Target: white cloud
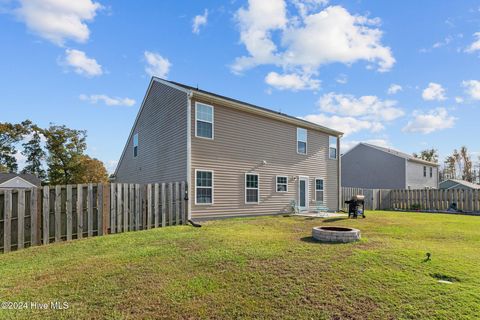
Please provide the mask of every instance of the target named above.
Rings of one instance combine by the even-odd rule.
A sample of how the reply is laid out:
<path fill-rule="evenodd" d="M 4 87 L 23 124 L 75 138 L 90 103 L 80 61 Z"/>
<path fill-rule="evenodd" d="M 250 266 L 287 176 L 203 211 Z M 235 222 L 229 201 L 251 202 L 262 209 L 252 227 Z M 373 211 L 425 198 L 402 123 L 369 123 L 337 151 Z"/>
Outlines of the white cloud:
<path fill-rule="evenodd" d="M 402 86 L 401 86 L 397 84 L 391 84 L 387 91 L 387 93 L 392 95 L 397 93 L 403 90 Z"/>
<path fill-rule="evenodd" d="M 480 50 L 480 32 L 477 32 L 473 34 L 476 39 L 469 47 L 465 49 L 466 52 L 471 53 L 475 52 L 476 51 Z"/>
<path fill-rule="evenodd" d="M 315 123 L 343 132 L 345 136 L 364 130 L 368 130 L 372 132 L 378 132 L 384 129 L 384 127 L 381 123 L 373 121 L 364 120 L 360 120 L 356 118 L 352 117 L 343 117 L 334 115 L 330 116 L 325 114 L 311 114 L 301 118 L 314 123 Z"/>
<path fill-rule="evenodd" d="M 240 28 L 240 41 L 244 44 L 249 55 L 237 58 L 232 66 L 232 72 L 239 73 L 258 65 L 268 64 L 280 67 L 287 73 L 292 73 L 292 69 L 297 73 L 315 74 L 322 65 L 333 63 L 343 63 L 348 65 L 361 60 L 378 65 L 378 70 L 382 72 L 391 69 L 395 61 L 390 49 L 381 44 L 382 31 L 376 27 L 380 19 L 370 19 L 365 16 L 352 15 L 344 8 L 340 6 L 330 6 L 317 13 L 311 12 L 325 1 L 295 1 L 299 16 L 293 15 L 287 11 L 285 0 L 274 0 L 270 1 L 256 0 L 250 0 L 247 8 L 240 8 L 235 16 Z M 311 4 L 305 7 L 307 3 Z"/>
<path fill-rule="evenodd" d="M 343 154 L 347 152 L 352 148 L 359 144 L 360 143 L 366 143 L 377 146 L 387 148 L 392 148 L 392 147 L 389 141 L 384 139 L 369 139 L 360 141 L 356 140 L 342 140 L 341 143 L 341 153 Z"/>
<path fill-rule="evenodd" d="M 455 98 L 455 102 L 459 104 L 463 103 L 464 101 L 463 97 L 458 96 L 456 97 Z"/>
<path fill-rule="evenodd" d="M 58 45 L 62 46 L 67 39 L 83 43 L 89 39 L 90 31 L 86 23 L 93 20 L 98 10 L 102 8 L 101 4 L 87 0 L 76 0 L 72 1 L 58 0 L 20 0 L 20 6 L 16 11 L 16 15 L 26 24 L 28 29 L 42 37 Z"/>
<path fill-rule="evenodd" d="M 473 99 L 476 100 L 480 100 L 480 81 L 478 80 L 467 80 L 462 82 L 462 86 L 467 90 L 465 90 L 468 95 Z"/>
<path fill-rule="evenodd" d="M 143 53 L 147 63 L 145 67 L 145 72 L 151 76 L 156 76 L 162 78 L 167 78 L 171 65 L 170 61 L 166 58 L 163 57 L 159 54 L 154 52 L 146 51 Z"/>
<path fill-rule="evenodd" d="M 208 11 L 206 8 L 203 15 L 197 15 L 193 18 L 192 23 L 192 32 L 196 34 L 199 34 L 200 32 L 200 27 L 206 25 L 207 23 L 208 15 Z"/>
<path fill-rule="evenodd" d="M 88 77 L 92 77 L 102 75 L 103 73 L 102 67 L 95 59 L 87 57 L 87 55 L 82 51 L 74 49 L 66 49 L 66 54 L 63 61 L 61 61 L 61 64 L 67 66 L 72 67 L 77 74 L 83 75 Z"/>
<path fill-rule="evenodd" d="M 422 94 L 422 98 L 425 100 L 434 100 L 441 101 L 446 99 L 445 94 L 445 90 L 440 84 L 431 82 L 427 85 L 429 86 L 423 90 Z"/>
<path fill-rule="evenodd" d="M 456 118 L 448 114 L 447 110 L 444 108 L 438 108 L 429 111 L 425 113 L 421 112 L 413 112 L 413 119 L 409 121 L 402 131 L 408 132 L 428 134 L 436 131 L 451 128 L 455 125 Z"/>
<path fill-rule="evenodd" d="M 336 77 L 335 81 L 340 84 L 346 84 L 348 81 L 348 76 L 345 74 L 340 74 Z"/>
<path fill-rule="evenodd" d="M 311 13 L 313 11 L 315 11 L 328 4 L 329 0 L 291 0 L 291 1 L 297 9 L 300 15 L 300 16 L 304 17 Z"/>
<path fill-rule="evenodd" d="M 83 94 L 79 96 L 80 100 L 85 101 L 87 101 L 93 104 L 97 104 L 99 102 L 103 102 L 105 105 L 110 106 L 132 106 L 135 104 L 135 100 L 128 98 L 111 97 L 104 94 L 87 95 Z"/>
<path fill-rule="evenodd" d="M 344 116 L 360 117 L 364 120 L 387 121 L 392 121 L 404 115 L 404 111 L 396 106 L 398 101 L 392 100 L 382 100 L 375 96 L 362 96 L 357 98 L 352 95 L 330 92 L 324 95 L 319 99 L 318 104 L 322 111 L 336 114 Z"/>
<path fill-rule="evenodd" d="M 276 88 L 280 90 L 290 90 L 294 91 L 310 89 L 308 90 L 315 90 L 319 89 L 320 85 L 320 80 L 312 79 L 308 74 L 301 75 L 293 73 L 291 74 L 284 74 L 282 75 L 275 72 L 271 72 L 265 77 L 265 82 L 271 86 Z"/>
<path fill-rule="evenodd" d="M 109 173 L 114 173 L 116 168 L 118 164 L 118 160 L 109 160 L 105 162 L 104 163 L 104 164 L 106 168 Z"/>

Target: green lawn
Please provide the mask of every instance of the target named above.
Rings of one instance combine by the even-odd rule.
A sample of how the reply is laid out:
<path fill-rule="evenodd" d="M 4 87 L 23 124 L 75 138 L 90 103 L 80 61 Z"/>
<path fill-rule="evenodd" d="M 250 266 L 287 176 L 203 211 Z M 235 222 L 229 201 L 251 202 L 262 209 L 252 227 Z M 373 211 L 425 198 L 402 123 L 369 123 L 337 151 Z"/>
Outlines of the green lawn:
<path fill-rule="evenodd" d="M 185 319 L 206 318 L 338 319 L 480 319 L 480 217 L 414 213 L 369 212 L 366 219 L 350 220 L 334 218 L 324 220 L 298 217 L 270 217 L 233 219 L 204 223 L 202 228 L 183 226 L 106 236 L 28 249 L 0 256 L 0 299 L 4 301 L 67 302 L 70 308 L 60 311 L 0 310 L 0 318 L 39 319 L 148 318 Z M 336 225 L 356 227 L 362 230 L 362 241 L 351 244 L 324 244 L 311 241 L 311 227 L 320 225 Z M 451 284 L 438 283 L 437 277 L 456 280 Z M 424 261 L 426 252 L 432 253 L 432 261 Z"/>

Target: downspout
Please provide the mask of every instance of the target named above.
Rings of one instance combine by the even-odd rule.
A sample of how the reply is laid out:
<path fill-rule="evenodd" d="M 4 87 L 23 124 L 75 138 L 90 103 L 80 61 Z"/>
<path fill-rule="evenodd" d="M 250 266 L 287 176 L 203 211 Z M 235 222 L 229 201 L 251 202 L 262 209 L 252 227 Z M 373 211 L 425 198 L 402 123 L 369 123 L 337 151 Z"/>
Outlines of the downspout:
<path fill-rule="evenodd" d="M 192 172 L 191 167 L 191 134 L 192 136 L 191 128 L 192 126 L 191 121 L 192 105 L 191 100 L 193 95 L 192 91 L 188 91 L 187 96 L 188 99 L 187 104 L 187 173 L 186 177 L 187 181 L 187 189 L 188 205 L 187 220 L 191 221 L 191 214 L 192 210 L 191 208 L 192 200 L 191 202 L 192 194 L 192 189 L 191 185 L 192 181 L 191 172 Z"/>
<path fill-rule="evenodd" d="M 340 141 L 342 137 L 342 135 L 339 135 L 337 139 L 337 164 L 338 168 L 337 169 L 337 175 L 338 195 L 338 204 L 337 202 L 338 207 L 337 211 L 340 211 L 342 208 L 342 198 L 341 179 L 341 160 L 340 145 Z"/>

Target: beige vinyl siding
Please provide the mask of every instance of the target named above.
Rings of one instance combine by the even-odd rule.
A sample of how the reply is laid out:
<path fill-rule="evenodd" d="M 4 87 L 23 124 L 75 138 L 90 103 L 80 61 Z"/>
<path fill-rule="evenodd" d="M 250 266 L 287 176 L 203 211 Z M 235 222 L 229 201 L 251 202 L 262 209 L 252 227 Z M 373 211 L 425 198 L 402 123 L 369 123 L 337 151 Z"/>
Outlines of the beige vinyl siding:
<path fill-rule="evenodd" d="M 307 155 L 297 154 L 297 126 L 217 104 L 215 101 L 196 100 L 194 95 L 192 102 L 191 156 L 192 186 L 195 186 L 195 169 L 205 169 L 214 171 L 214 204 L 197 206 L 192 200 L 192 216 L 214 215 L 279 213 L 289 210 L 291 200 L 298 200 L 298 180 L 294 181 L 294 177 L 309 176 L 309 198 L 311 207 L 315 207 L 315 178 L 324 178 L 324 199 L 328 207 L 333 210 L 338 210 L 338 186 L 337 175 L 338 161 L 329 159 L 328 154 L 329 135 L 316 130 L 308 129 L 308 138 Z M 195 101 L 206 103 L 214 106 L 214 140 L 209 140 L 195 137 Z M 259 173 L 260 204 L 245 204 L 245 176 L 246 172 Z M 288 176 L 288 192 L 276 192 L 276 176 Z M 268 162 L 265 166 L 262 161 Z"/>
<path fill-rule="evenodd" d="M 153 81 L 150 89 L 147 93 L 144 103 L 127 144 L 116 173 L 116 182 L 135 183 L 154 183 L 178 181 L 185 181 L 187 176 L 187 108 L 188 98 L 185 92 L 168 86 L 157 81 Z M 138 156 L 133 158 L 133 136 L 138 132 Z"/>

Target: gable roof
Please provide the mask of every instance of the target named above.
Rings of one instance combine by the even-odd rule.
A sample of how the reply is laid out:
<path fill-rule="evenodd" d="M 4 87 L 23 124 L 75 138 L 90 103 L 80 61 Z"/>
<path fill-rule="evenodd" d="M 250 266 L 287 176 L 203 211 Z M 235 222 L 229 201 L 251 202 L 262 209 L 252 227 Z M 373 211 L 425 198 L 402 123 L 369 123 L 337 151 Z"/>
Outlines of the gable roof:
<path fill-rule="evenodd" d="M 212 98 L 229 102 L 239 105 L 241 110 L 250 111 L 254 110 L 261 113 L 266 116 L 274 117 L 280 120 L 291 122 L 324 132 L 337 136 L 341 136 L 344 134 L 342 132 L 293 116 L 280 112 L 239 100 L 228 97 L 208 91 L 200 89 L 181 83 L 173 81 L 162 79 L 157 77 L 153 77 L 153 80 L 161 82 L 161 83 L 174 85 L 201 96 L 208 96 Z"/>
<path fill-rule="evenodd" d="M 395 156 L 405 159 L 409 161 L 415 162 L 432 166 L 439 166 L 439 164 L 434 162 L 427 161 L 419 158 L 416 158 L 409 154 L 390 148 L 383 147 L 367 143 L 361 142 L 344 154 L 346 154 L 352 150 L 360 145 L 363 145 Z"/>
<path fill-rule="evenodd" d="M 35 186 L 41 186 L 41 180 L 34 175 L 32 174 L 27 174 L 7 173 L 0 173 L 0 184 L 2 184 L 15 178 L 18 177 L 26 181 Z"/>
<path fill-rule="evenodd" d="M 449 189 L 453 188 L 459 185 L 463 186 L 467 188 L 476 190 L 480 190 L 480 185 L 469 182 L 464 180 L 454 179 L 448 179 L 439 183 L 441 185 L 447 182 L 451 182 L 450 181 L 454 183 L 455 184 L 450 187 L 446 189 Z"/>

